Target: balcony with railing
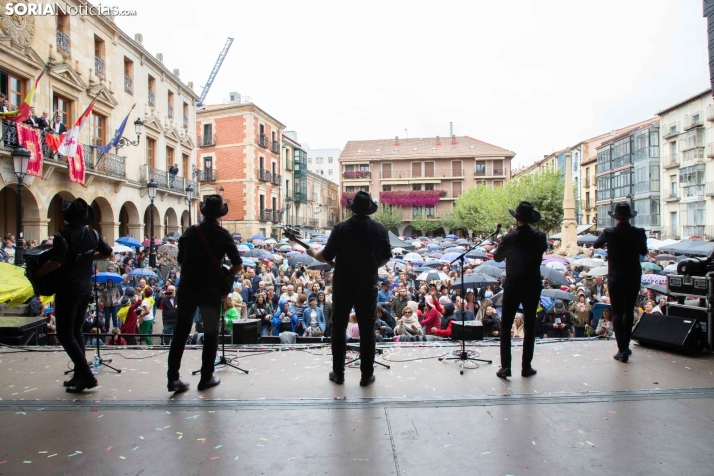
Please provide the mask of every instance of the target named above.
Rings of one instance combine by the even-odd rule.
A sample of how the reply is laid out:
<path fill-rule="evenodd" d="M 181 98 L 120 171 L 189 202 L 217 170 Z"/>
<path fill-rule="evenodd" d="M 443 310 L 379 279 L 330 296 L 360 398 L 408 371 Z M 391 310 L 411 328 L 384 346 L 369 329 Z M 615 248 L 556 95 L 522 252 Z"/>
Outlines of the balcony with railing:
<path fill-rule="evenodd" d="M 273 140 L 271 144 L 271 151 L 274 153 L 279 155 L 280 153 L 280 142 Z"/>
<path fill-rule="evenodd" d="M 283 217 L 283 211 L 277 210 L 276 209 L 273 213 L 272 220 L 274 223 L 279 223 L 282 221 Z"/>
<path fill-rule="evenodd" d="M 129 76 L 125 75 L 124 78 L 124 91 L 130 94 L 133 94 L 133 78 Z"/>
<path fill-rule="evenodd" d="M 597 190 L 596 193 L 596 200 L 598 201 L 607 200 L 611 200 L 613 197 L 613 190 L 609 189 L 605 189 L 607 190 Z"/>
<path fill-rule="evenodd" d="M 498 176 L 504 176 L 505 174 L 505 169 L 501 168 L 499 169 L 493 169 L 493 174 L 491 175 Z"/>
<path fill-rule="evenodd" d="M 659 146 L 651 146 L 649 147 L 645 147 L 634 151 L 633 157 L 633 161 L 636 162 L 650 158 L 659 158 L 660 150 Z"/>
<path fill-rule="evenodd" d="M 217 173 L 216 169 L 212 168 L 205 168 L 201 169 L 197 169 L 195 172 L 198 182 L 209 181 L 215 181 L 217 178 Z"/>
<path fill-rule="evenodd" d="M 172 104 L 168 104 L 167 109 L 167 115 L 169 119 L 173 119 L 174 115 L 174 107 Z"/>
<path fill-rule="evenodd" d="M 705 186 L 705 195 L 708 197 L 714 197 L 714 182 L 707 182 Z"/>
<path fill-rule="evenodd" d="M 99 75 L 104 75 L 105 73 L 105 60 L 99 56 L 95 56 L 94 60 L 95 66 L 95 73 Z"/>
<path fill-rule="evenodd" d="M 148 93 L 148 102 L 149 106 L 154 107 L 155 105 L 155 95 L 154 91 L 149 90 Z"/>
<path fill-rule="evenodd" d="M 706 120 L 709 121 L 714 121 L 714 105 L 708 105 L 706 109 Z"/>
<path fill-rule="evenodd" d="M 385 179 L 423 178 L 459 178 L 465 176 L 465 169 L 443 168 L 444 169 L 428 170 L 421 170 L 417 172 L 410 170 L 382 170 L 380 173 L 380 178 Z M 361 171 L 357 171 L 353 172 L 343 172 L 343 178 L 350 178 L 345 176 L 346 173 L 358 173 Z M 369 178 L 369 174 L 367 176 L 363 178 Z"/>
<path fill-rule="evenodd" d="M 270 181 L 272 184 L 280 186 L 281 185 L 282 175 L 280 174 L 275 173 L 271 173 L 271 177 Z"/>
<path fill-rule="evenodd" d="M 685 151 L 682 153 L 682 157 L 683 165 L 686 163 L 688 165 L 696 164 L 704 162 L 705 155 L 705 151 L 704 147 L 697 147 Z"/>
<path fill-rule="evenodd" d="M 187 129 L 189 123 L 188 118 L 185 114 L 183 117 L 183 127 Z"/>
<path fill-rule="evenodd" d="M 663 195 L 663 201 L 666 202 L 675 202 L 680 201 L 681 198 L 679 193 L 677 189 L 673 190 L 669 190 L 664 192 Z"/>
<path fill-rule="evenodd" d="M 216 142 L 216 135 L 214 134 L 209 134 L 207 135 L 201 135 L 197 136 L 197 140 L 199 148 L 200 147 L 208 147 L 215 146 Z"/>
<path fill-rule="evenodd" d="M 194 190 L 198 190 L 198 183 L 185 178 L 170 174 L 166 171 L 160 170 L 144 164 L 141 168 L 140 181 L 145 184 L 152 180 L 157 183 L 159 189 L 181 194 L 185 195 L 185 189 L 190 185 Z"/>
<path fill-rule="evenodd" d="M 662 157 L 662 165 L 664 169 L 667 169 L 675 167 L 679 167 L 680 163 L 678 154 L 672 154 L 674 155 L 670 155 Z"/>
<path fill-rule="evenodd" d="M 682 227 L 683 236 L 688 237 L 694 236 L 698 236 L 703 237 L 706 231 L 706 225 L 686 225 Z"/>
<path fill-rule="evenodd" d="M 700 184 L 686 185 L 681 187 L 681 198 L 694 198 L 699 199 L 705 195 L 705 189 L 706 187 L 704 183 Z"/>
<path fill-rule="evenodd" d="M 85 164 L 89 170 L 93 171 L 100 174 L 122 178 L 126 178 L 126 161 L 125 157 L 110 153 L 103 153 L 94 147 L 87 145 L 83 145 L 85 160 Z"/>
<path fill-rule="evenodd" d="M 662 138 L 667 139 L 678 136 L 682 132 L 679 120 L 668 124 L 665 124 L 662 130 Z"/>
<path fill-rule="evenodd" d="M 708 143 L 706 147 L 706 157 L 709 158 L 714 158 L 714 143 Z"/>
<path fill-rule="evenodd" d="M 65 33 L 58 29 L 56 31 L 56 43 L 58 51 L 68 54 L 70 53 L 70 42 L 69 37 Z"/>
<path fill-rule="evenodd" d="M 661 238 L 664 239 L 679 239 L 681 235 L 680 236 L 679 231 L 678 227 L 677 227 L 666 226 L 661 228 Z"/>
<path fill-rule="evenodd" d="M 265 209 L 260 211 L 259 216 L 259 221 L 272 221 L 273 215 L 273 210 L 271 209 Z"/>
<path fill-rule="evenodd" d="M 258 172 L 258 179 L 262 181 L 270 182 L 271 180 L 272 175 L 270 171 L 266 169 L 259 169 Z"/>
<path fill-rule="evenodd" d="M 703 125 L 702 116 L 702 111 L 698 111 L 685 117 L 684 124 L 684 129 L 686 130 Z"/>
<path fill-rule="evenodd" d="M 268 137 L 264 134 L 260 134 L 258 140 L 258 145 L 262 147 L 267 148 L 269 144 L 269 142 Z"/>
<path fill-rule="evenodd" d="M 371 171 L 367 170 L 358 170 L 354 171 L 345 171 L 342 173 L 342 177 L 347 180 L 352 180 L 367 179 L 371 178 Z M 391 177 L 383 177 L 386 178 L 393 178 Z"/>

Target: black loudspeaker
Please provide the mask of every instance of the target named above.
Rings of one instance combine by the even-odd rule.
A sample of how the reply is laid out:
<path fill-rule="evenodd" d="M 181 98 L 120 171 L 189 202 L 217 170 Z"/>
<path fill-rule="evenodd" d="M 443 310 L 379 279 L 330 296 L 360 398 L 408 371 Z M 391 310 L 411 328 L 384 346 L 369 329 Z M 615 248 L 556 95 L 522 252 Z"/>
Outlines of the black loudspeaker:
<path fill-rule="evenodd" d="M 234 321 L 232 326 L 233 336 L 233 344 L 257 344 L 260 331 L 261 320 L 257 319 L 248 319 L 246 320 L 240 320 Z"/>
<path fill-rule="evenodd" d="M 673 351 L 684 353 L 693 353 L 701 350 L 704 337 L 697 319 L 657 314 L 649 314 L 645 313 L 641 317 L 630 338 L 644 344 L 665 347 Z"/>
<path fill-rule="evenodd" d="M 0 316 L 0 343 L 18 346 L 22 346 L 47 345 L 48 341 L 46 324 L 47 319 L 43 317 L 30 317 Z"/>
<path fill-rule="evenodd" d="M 465 333 L 465 340 L 483 340 L 483 335 L 484 327 L 482 326 L 476 325 L 476 321 L 467 321 L 463 324 L 459 321 L 452 321 L 452 333 L 451 340 L 461 340 L 464 333 Z"/>
<path fill-rule="evenodd" d="M 669 302 L 666 307 L 666 315 L 695 319 L 699 321 L 699 325 L 703 335 L 705 336 L 706 346 L 710 349 L 714 349 L 714 319 L 711 313 L 707 307 L 690 306 Z"/>

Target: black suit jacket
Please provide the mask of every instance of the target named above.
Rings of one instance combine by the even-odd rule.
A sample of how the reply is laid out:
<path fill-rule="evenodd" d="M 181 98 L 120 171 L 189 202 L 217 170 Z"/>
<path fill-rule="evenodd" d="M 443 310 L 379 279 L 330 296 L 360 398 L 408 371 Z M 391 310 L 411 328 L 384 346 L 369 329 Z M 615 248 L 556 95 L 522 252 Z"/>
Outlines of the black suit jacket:
<path fill-rule="evenodd" d="M 45 129 L 49 127 L 49 121 L 43 118 L 44 117 L 40 117 L 36 119 L 37 126 L 38 125 L 41 129 Z"/>
<path fill-rule="evenodd" d="M 59 125 L 59 129 L 58 133 L 55 129 L 55 124 L 52 124 L 51 127 L 51 131 L 57 133 L 61 134 L 65 132 L 67 132 L 67 130 L 66 126 L 62 123 L 60 123 Z"/>
<path fill-rule="evenodd" d="M 609 268 L 608 276 L 610 280 L 625 279 L 633 279 L 640 278 L 642 273 L 639 256 L 647 254 L 647 241 L 645 230 L 641 228 L 634 227 L 628 222 L 623 222 L 614 227 L 606 228 L 603 232 L 593 244 L 593 248 L 600 248 L 607 247 Z"/>
<path fill-rule="evenodd" d="M 535 230 L 527 225 L 519 227 L 513 232 L 505 235 L 495 253 L 493 259 L 498 262 L 506 261 L 506 277 L 504 289 L 519 287 L 538 288 L 542 287 L 542 280 L 540 270 L 543 254 L 547 248 L 547 241 L 545 233 Z"/>

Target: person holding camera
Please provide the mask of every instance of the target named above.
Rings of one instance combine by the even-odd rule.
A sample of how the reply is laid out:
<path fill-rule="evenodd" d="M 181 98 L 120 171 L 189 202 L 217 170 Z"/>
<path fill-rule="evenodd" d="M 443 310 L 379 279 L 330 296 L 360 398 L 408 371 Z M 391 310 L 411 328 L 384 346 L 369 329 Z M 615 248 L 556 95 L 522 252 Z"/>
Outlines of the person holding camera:
<path fill-rule="evenodd" d="M 222 299 L 230 292 L 234 275 L 242 270 L 242 261 L 235 243 L 230 233 L 220 225 L 218 219 L 228 213 L 228 208 L 220 195 L 209 195 L 200 206 L 200 210 L 204 217 L 200 223 L 189 228 L 179 239 L 179 246 L 177 260 L 182 269 L 176 297 L 182 303 L 177 315 L 177 322 L 168 358 L 167 387 L 170 392 L 181 392 L 189 389 L 189 385 L 178 378 L 181 360 L 197 309 L 199 310 L 204 325 L 204 345 L 202 353 L 201 377 L 197 390 L 204 390 L 220 384 L 220 379 L 213 376 L 215 356 L 218 349 L 219 315 Z M 220 267 L 225 255 L 232 264 L 230 270 Z"/>
<path fill-rule="evenodd" d="M 160 304 L 160 308 L 162 311 L 162 318 L 163 330 L 162 334 L 169 334 L 162 338 L 162 344 L 167 345 L 171 343 L 172 335 L 175 331 L 177 319 L 177 304 L 175 295 L 175 286 L 169 285 L 166 290 Z"/>

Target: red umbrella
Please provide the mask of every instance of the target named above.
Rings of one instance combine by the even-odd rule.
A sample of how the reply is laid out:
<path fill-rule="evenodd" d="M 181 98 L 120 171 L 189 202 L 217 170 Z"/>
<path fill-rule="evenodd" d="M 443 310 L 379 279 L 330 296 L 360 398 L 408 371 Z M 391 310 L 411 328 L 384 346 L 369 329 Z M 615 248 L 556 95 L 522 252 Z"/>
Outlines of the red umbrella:
<path fill-rule="evenodd" d="M 155 246 L 159 246 L 163 244 L 162 240 L 155 238 L 154 240 L 154 244 Z M 142 246 L 145 247 L 149 247 L 150 241 L 147 239 L 142 242 Z"/>

